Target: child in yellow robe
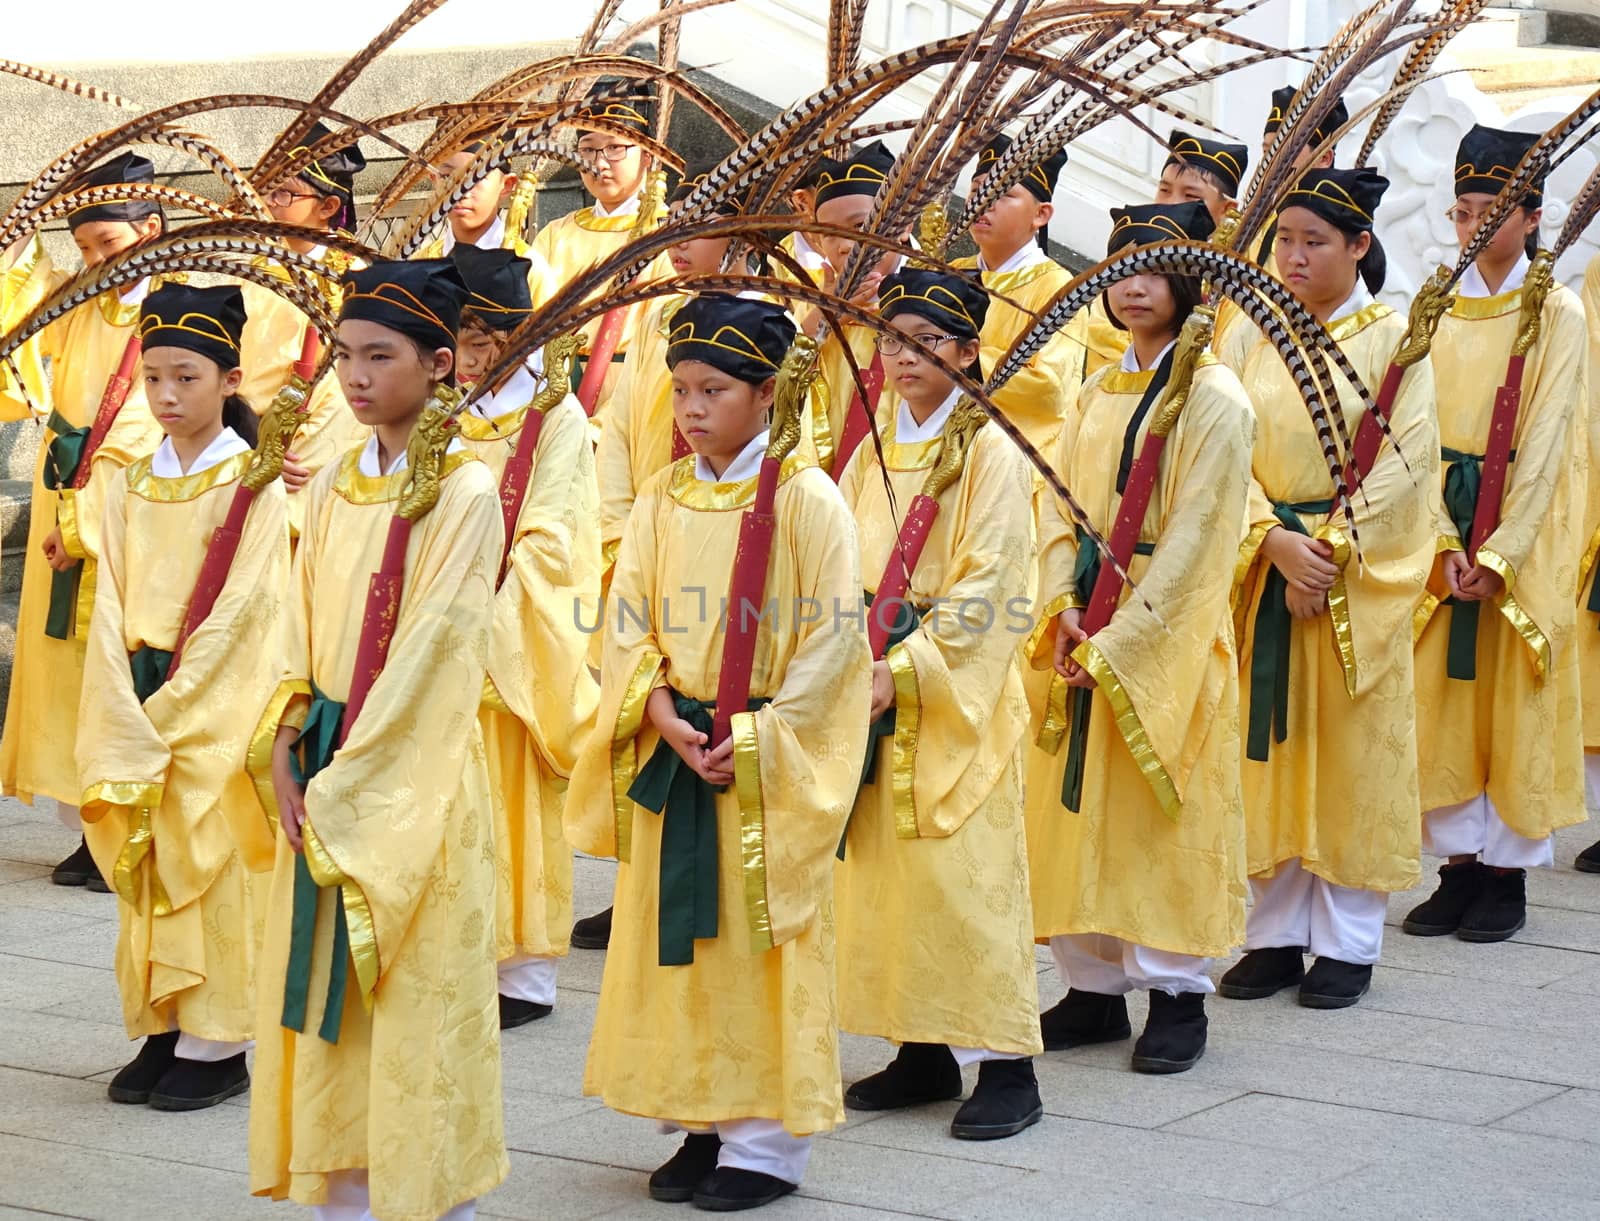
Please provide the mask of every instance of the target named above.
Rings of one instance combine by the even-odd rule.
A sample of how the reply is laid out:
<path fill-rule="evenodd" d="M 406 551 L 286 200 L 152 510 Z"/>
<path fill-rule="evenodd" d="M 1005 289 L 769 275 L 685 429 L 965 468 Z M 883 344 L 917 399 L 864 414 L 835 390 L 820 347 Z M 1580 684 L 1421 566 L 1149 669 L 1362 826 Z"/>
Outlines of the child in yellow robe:
<path fill-rule="evenodd" d="M 77 826 L 78 775 L 74 760 L 80 692 L 106 496 L 112 473 L 157 447 L 162 433 L 145 405 L 137 377 L 92 459 L 84 455 L 84 442 L 136 328 L 141 302 L 154 285 L 148 279 L 101 296 L 52 323 L 39 335 L 38 353 L 50 361 L 48 438 L 40 447 L 31 500 L 28 545 L 3 738 L 0 742 L 0 792 L 31 802 L 36 794 L 54 798 L 64 822 Z M 162 233 L 165 223 L 159 204 L 127 200 L 80 209 L 67 218 L 73 237 L 87 268 Z M 72 187 L 154 182 L 154 166 L 147 159 L 126 151 L 84 174 Z M 106 890 L 85 841 L 51 873 L 55 884 Z M 28 419 L 30 405 L 22 390 L 5 378 L 3 406 L 8 419 Z M 48 260 L 34 260 L 32 281 L 10 289 L 21 298 L 35 295 L 40 279 L 55 287 Z M 84 460 L 90 463 L 86 484 L 73 489 L 72 476 Z"/>
<path fill-rule="evenodd" d="M 1543 301 L 1538 338 L 1527 356 L 1498 525 L 1469 560 L 1471 524 L 1494 404 L 1521 321 L 1523 289 L 1541 214 L 1542 190 L 1535 190 L 1519 205 L 1460 280 L 1452 306 L 1440 321 L 1433 345 L 1443 463 L 1437 562 L 1420 612 L 1415 670 L 1424 852 L 1448 858 L 1433 896 L 1406 916 L 1403 929 L 1416 936 L 1456 935 L 1473 942 L 1505 940 L 1526 921 L 1526 868 L 1553 864 L 1553 831 L 1585 819 L 1582 728 L 1577 645 L 1574 641 L 1587 442 L 1586 331 L 1578 296 L 1557 284 Z M 1537 136 L 1474 126 L 1458 148 L 1453 219 L 1463 244 Z"/>
<path fill-rule="evenodd" d="M 437 473 L 437 501 L 409 530 L 397 607 L 372 610 L 385 621 L 389 652 L 351 725 L 345 707 L 356 685 L 370 586 L 396 515 L 414 504 L 407 449 L 437 387 L 451 379 L 465 285 L 449 261 L 382 262 L 348 275 L 344 287 L 334 359 L 345 398 L 373 435 L 312 481 L 290 584 L 279 683 L 256 732 L 249 757 L 263 804 L 281 823 L 258 971 L 260 1001 L 250 1121 L 251 1191 L 319 1208 L 326 1219 L 368 1215 L 388 1221 L 461 1220 L 506 1174 L 494 960 L 495 926 L 494 831 L 478 720 L 502 535 L 497 489 L 487 466 L 452 440 Z"/>
<path fill-rule="evenodd" d="M 1224 975 L 1218 988 L 1224 997 L 1255 1000 L 1299 984 L 1298 1002 L 1317 1009 L 1346 1008 L 1367 992 L 1380 953 L 1388 894 L 1415 886 L 1420 869 L 1420 821 L 1410 625 L 1435 553 L 1430 490 L 1438 444 L 1431 366 L 1423 360 L 1406 371 L 1388 419 L 1393 441 L 1384 443 L 1351 504 L 1360 530 L 1357 562 L 1316 431 L 1280 355 L 1260 334 L 1240 373 L 1257 418 L 1247 538 L 1240 554 L 1235 620 L 1247 736 L 1243 775 L 1252 892 L 1244 958 Z M 1371 230 L 1388 181 L 1372 171 L 1312 169 L 1286 194 L 1277 220 L 1275 252 L 1286 285 L 1329 330 L 1368 388 L 1379 387 L 1407 328 L 1407 319 L 1372 299 L 1383 283 L 1383 254 Z M 1349 436 L 1356 436 L 1366 411 L 1341 381 L 1341 409 Z M 1302 960 L 1307 949 L 1316 958 L 1308 973 Z"/>
<path fill-rule="evenodd" d="M 273 848 L 244 764 L 256 717 L 275 680 L 272 656 L 289 559 L 285 496 L 276 479 L 254 495 L 225 583 L 212 610 L 182 643 L 179 669 L 167 676 L 210 540 L 228 515 L 250 459 L 256 418 L 236 392 L 244 306 L 239 288 L 168 285 L 150 294 L 141 307 L 142 377 L 147 402 L 167 435 L 158 449 L 110 476 L 90 641 L 86 656 L 77 752 L 87 839 L 102 873 L 115 882 L 119 912 L 116 969 L 129 1036 L 145 1040 L 137 1057 L 114 1077 L 107 1090 L 112 1100 L 174 1111 L 208 1108 L 248 1088 L 245 1051 L 254 1031 L 255 933 L 249 872 L 268 868 Z"/>
<path fill-rule="evenodd" d="M 1058 970 L 1071 988 L 1065 1000 L 1041 1016 L 1044 1046 L 1060 1048 L 1124 1039 L 1131 1034 L 1124 994 L 1137 987 L 1149 992 L 1149 1018 L 1132 1054 L 1135 1071 L 1182 1072 L 1200 1059 L 1206 1043 L 1207 960 L 1230 951 L 1244 934 L 1244 826 L 1239 784 L 1238 680 L 1228 599 L 1249 483 L 1250 407 L 1234 373 L 1202 355 L 1184 408 L 1164 447 L 1138 546 L 1128 567 L 1143 596 L 1124 590 L 1108 625 L 1088 639 L 1080 625 L 1099 565 L 1052 497 L 1042 517 L 1033 665 L 1053 665 L 1074 689 L 1090 691 L 1087 708 L 1052 708 L 1039 742 L 1055 755 L 1031 754 L 1027 779 L 1029 864 L 1036 936 L 1049 938 Z M 1091 376 L 1063 433 L 1056 466 L 1103 537 L 1110 534 L 1119 502 L 1119 465 L 1132 462 L 1147 434 L 1153 389 L 1187 315 L 1201 300 L 1197 281 L 1165 277 L 1134 277 L 1111 288 L 1107 305 L 1134 338 L 1120 367 Z M 1109 251 L 1184 235 L 1202 241 L 1212 232 L 1209 214 L 1198 204 L 1136 206 L 1115 210 Z"/>
<path fill-rule="evenodd" d="M 262 285 L 247 281 L 241 285 L 248 315 L 241 356 L 247 374 L 240 393 L 258 414 L 268 411 L 279 391 L 288 384 L 294 363 L 300 359 L 309 319 L 290 300 Z M 320 156 L 293 178 L 275 185 L 264 196 L 275 221 L 333 233 L 355 228 L 354 176 L 365 168 L 365 159 L 356 144 Z M 303 420 L 289 444 L 283 467 L 284 490 L 288 491 L 291 533 L 298 536 L 302 501 L 298 495 L 313 476 L 358 440 L 356 421 L 339 390 L 336 376 L 324 376 L 313 388 Z M 289 247 L 324 264 L 327 276 L 315 281 L 337 308 L 337 281 L 354 262 L 349 255 L 326 245 L 299 238 L 287 240 Z M 308 131 L 303 148 L 310 149 L 332 134 L 320 121 Z M 263 255 L 254 260 L 257 266 L 288 277 L 272 260 Z"/>
<path fill-rule="evenodd" d="M 976 282 L 946 273 L 908 269 L 883 281 L 878 312 L 894 328 L 878 341 L 895 393 L 883 411 L 884 464 L 870 446 L 858 448 L 839 486 L 856 519 L 865 580 L 875 588 L 897 553 L 906 515 L 934 469 L 962 454 L 957 478 L 937 497 L 940 507 L 902 602 L 870 604 L 899 637 L 874 664 L 875 746 L 845 839 L 837 883 L 841 1028 L 901 1043 L 892 1064 L 848 1088 L 846 1106 L 865 1111 L 896 1109 L 960 1096 L 962 1065 L 979 1064 L 977 1086 L 950 1123 L 957 1139 L 999 1139 L 1023 1131 L 1044 1114 L 1031 1057 L 1042 1051 L 1023 817 L 1023 737 L 1029 721 L 1018 662 L 1019 623 L 1025 624 L 1033 553 L 1033 472 L 1018 447 L 963 397 L 955 381 L 899 338 L 908 335 L 978 379 L 987 296 Z"/>
<path fill-rule="evenodd" d="M 668 351 L 677 423 L 695 450 L 641 488 L 624 534 L 607 607 L 599 726 L 582 755 L 568 800 L 576 846 L 619 859 L 614 923 L 583 1089 L 618 1111 L 653 1118 L 690 1133 L 678 1153 L 650 1176 L 650 1196 L 720 1210 L 754 1207 L 792 1191 L 802 1177 L 812 1136 L 842 1123 L 833 958 L 832 865 L 860 775 L 869 704 L 870 666 L 860 612 L 860 568 L 850 516 L 831 480 L 801 454 L 787 459 L 776 494 L 774 535 L 762 606 L 772 608 L 754 638 L 749 707 L 734 714 L 729 739 L 709 741 L 723 658 L 723 601 L 768 440 L 766 415 L 795 326 L 781 308 L 764 301 L 702 295 L 678 310 Z"/>
<path fill-rule="evenodd" d="M 1600 630 L 1593 618 L 1600 613 L 1600 597 L 1594 594 L 1600 555 L 1600 255 L 1587 266 L 1581 292 L 1589 338 L 1589 400 L 1587 420 L 1588 453 L 1587 504 L 1584 528 L 1588 531 L 1579 578 L 1578 644 L 1583 702 L 1586 792 L 1591 800 L 1600 800 Z M 1600 841 L 1579 853 L 1573 867 L 1584 872 L 1600 872 Z"/>
<path fill-rule="evenodd" d="M 595 624 L 600 593 L 600 551 L 594 453 L 586 418 L 573 394 L 553 398 L 538 360 L 521 367 L 501 389 L 474 400 L 460 420 L 463 440 L 501 482 L 529 427 L 539 428 L 532 468 L 523 491 L 508 561 L 496 595 L 484 704 L 480 711 L 495 818 L 496 876 L 496 950 L 502 1030 L 547 1016 L 555 1004 L 557 965 L 568 949 L 572 917 L 572 858 L 562 826 L 563 805 L 579 742 L 592 725 L 599 689 L 587 663 L 587 628 Z M 461 382 L 471 385 L 497 359 L 504 336 L 531 312 L 526 261 L 508 252 L 458 245 L 451 254 L 469 290 L 458 346 Z"/>

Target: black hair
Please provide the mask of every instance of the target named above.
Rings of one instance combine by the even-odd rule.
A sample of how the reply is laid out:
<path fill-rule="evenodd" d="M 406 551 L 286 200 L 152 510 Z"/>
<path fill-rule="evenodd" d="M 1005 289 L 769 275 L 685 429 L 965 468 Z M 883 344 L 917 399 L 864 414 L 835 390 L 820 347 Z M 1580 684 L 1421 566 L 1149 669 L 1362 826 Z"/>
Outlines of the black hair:
<path fill-rule="evenodd" d="M 1172 295 L 1175 307 L 1172 332 L 1177 333 L 1192 312 L 1204 302 L 1201 280 L 1197 277 L 1164 275 Z M 1112 324 L 1120 330 L 1127 331 L 1126 327 L 1115 314 L 1111 304 L 1109 291 L 1102 298 L 1106 314 Z"/>
<path fill-rule="evenodd" d="M 409 334 L 401 332 L 417 353 L 419 360 L 425 368 L 431 368 L 434 358 L 435 348 Z M 449 372 L 439 383 L 453 388 L 456 384 L 456 369 L 454 361 Z"/>
<path fill-rule="evenodd" d="M 227 396 L 222 406 L 222 422 L 225 428 L 230 428 L 242 439 L 254 448 L 257 444 L 259 437 L 259 421 L 255 412 L 244 397 L 235 393 Z"/>
<path fill-rule="evenodd" d="M 1525 254 L 1530 260 L 1536 255 L 1539 244 L 1539 234 L 1537 224 L 1534 229 L 1526 235 L 1524 245 Z M 1519 207 L 1525 217 L 1529 217 L 1541 205 L 1525 200 Z M 1530 200 L 1534 197 L 1530 196 Z"/>
<path fill-rule="evenodd" d="M 1233 198 L 1236 188 L 1232 187 L 1215 171 L 1201 164 L 1185 160 L 1176 156 L 1170 156 L 1163 167 L 1162 174 L 1168 168 L 1175 166 L 1182 171 L 1189 171 L 1199 176 L 1202 180 L 1215 188 L 1223 199 Z"/>

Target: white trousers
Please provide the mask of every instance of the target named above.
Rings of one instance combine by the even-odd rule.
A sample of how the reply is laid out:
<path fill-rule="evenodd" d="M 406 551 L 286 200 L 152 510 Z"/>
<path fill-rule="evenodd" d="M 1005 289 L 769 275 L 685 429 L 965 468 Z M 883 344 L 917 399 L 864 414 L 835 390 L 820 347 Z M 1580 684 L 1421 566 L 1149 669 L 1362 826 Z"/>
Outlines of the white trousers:
<path fill-rule="evenodd" d="M 1019 1053 L 1002 1052 L 984 1048 L 977 1048 L 950 1046 L 950 1050 L 959 1066 L 964 1068 L 969 1065 L 988 1061 L 1017 1060 L 1029 1058 Z"/>
<path fill-rule="evenodd" d="M 1485 792 L 1468 801 L 1426 812 L 1423 819 L 1422 850 L 1432 856 L 1447 857 L 1460 855 L 1479 856 L 1485 865 L 1500 868 L 1533 868 L 1554 866 L 1553 835 L 1536 840 L 1521 836 L 1503 822 Z"/>
<path fill-rule="evenodd" d="M 1066 934 L 1050 937 L 1050 947 L 1058 972 L 1071 988 L 1106 995 L 1121 995 L 1133 990 L 1159 990 L 1175 995 L 1186 992 L 1209 993 L 1216 989 L 1206 973 L 1210 959 L 1154 949 L 1103 934 Z"/>
<path fill-rule="evenodd" d="M 721 1140 L 717 1166 L 761 1172 L 790 1183 L 800 1184 L 811 1152 L 811 1138 L 791 1135 L 777 1120 L 756 1118 L 716 1122 L 712 1124 L 682 1124 L 664 1120 L 659 1126 L 664 1133 L 682 1132 L 703 1134 L 714 1132 Z"/>
<path fill-rule="evenodd" d="M 328 1174 L 328 1192 L 326 1204 L 313 1206 L 315 1221 L 381 1221 L 370 1210 L 370 1198 L 367 1172 L 363 1170 L 341 1170 Z M 453 1207 L 440 1217 L 438 1221 L 471 1221 L 475 1216 L 475 1200 L 469 1200 Z"/>
<path fill-rule="evenodd" d="M 1589 805 L 1600 805 L 1600 753 L 1585 753 L 1585 764 L 1586 792 Z"/>
<path fill-rule="evenodd" d="M 501 995 L 534 1003 L 554 1006 L 556 998 L 557 958 L 546 956 L 516 955 L 497 964 L 498 990 Z"/>
<path fill-rule="evenodd" d="M 253 1040 L 241 1042 L 222 1042 L 206 1039 L 180 1032 L 175 1051 L 176 1056 L 181 1059 L 203 1062 L 215 1062 L 225 1060 L 249 1050 L 254 1044 Z"/>
<path fill-rule="evenodd" d="M 1386 893 L 1335 885 L 1303 869 L 1298 859 L 1283 863 L 1271 877 L 1249 879 L 1254 903 L 1247 922 L 1246 950 L 1280 947 L 1308 947 L 1313 955 L 1360 965 L 1376 964 L 1380 956 L 1387 905 Z"/>

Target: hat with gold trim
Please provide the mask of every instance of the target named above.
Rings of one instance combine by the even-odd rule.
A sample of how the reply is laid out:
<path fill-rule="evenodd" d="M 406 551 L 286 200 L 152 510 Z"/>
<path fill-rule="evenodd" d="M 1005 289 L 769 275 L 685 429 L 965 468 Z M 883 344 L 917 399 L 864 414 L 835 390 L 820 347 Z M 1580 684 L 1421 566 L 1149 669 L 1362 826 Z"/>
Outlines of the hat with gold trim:
<path fill-rule="evenodd" d="M 741 381 L 757 385 L 776 375 L 798 328 L 782 306 L 764 300 L 716 294 L 693 295 L 671 318 L 666 358 L 669 369 L 686 360 L 702 361 Z"/>

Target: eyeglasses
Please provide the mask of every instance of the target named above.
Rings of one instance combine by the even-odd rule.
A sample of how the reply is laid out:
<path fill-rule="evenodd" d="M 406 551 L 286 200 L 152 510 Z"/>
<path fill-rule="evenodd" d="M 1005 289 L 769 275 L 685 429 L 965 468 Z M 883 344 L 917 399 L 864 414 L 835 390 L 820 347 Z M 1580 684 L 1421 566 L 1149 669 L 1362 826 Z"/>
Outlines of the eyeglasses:
<path fill-rule="evenodd" d="M 272 190 L 267 194 L 266 199 L 271 206 L 286 208 L 292 205 L 295 201 L 303 199 L 315 199 L 321 197 L 315 192 L 298 193 L 287 187 L 281 187 Z"/>
<path fill-rule="evenodd" d="M 607 161 L 614 163 L 622 160 L 638 145 L 625 143 L 614 143 L 598 148 L 579 146 L 577 151 L 580 157 L 592 162 L 597 158 L 602 158 Z"/>
<path fill-rule="evenodd" d="M 1445 218 L 1454 224 L 1463 225 L 1477 225 L 1488 211 L 1476 212 L 1459 205 L 1455 205 L 1445 211 Z"/>
<path fill-rule="evenodd" d="M 884 356 L 894 356 L 900 354 L 907 346 L 905 339 L 899 336 L 879 335 L 875 340 L 877 351 Z M 929 334 L 910 336 L 915 342 L 929 349 L 937 349 L 942 343 L 959 341 L 959 336 L 946 334 L 942 335 Z"/>

